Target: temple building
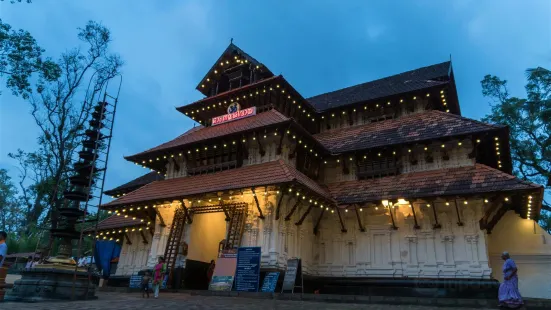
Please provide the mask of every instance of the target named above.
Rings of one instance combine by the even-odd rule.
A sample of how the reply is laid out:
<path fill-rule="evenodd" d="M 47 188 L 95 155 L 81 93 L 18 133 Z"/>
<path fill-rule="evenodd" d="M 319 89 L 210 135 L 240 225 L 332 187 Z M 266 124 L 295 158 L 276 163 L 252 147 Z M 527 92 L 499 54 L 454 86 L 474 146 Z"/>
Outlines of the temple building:
<path fill-rule="evenodd" d="M 509 251 L 519 267 L 520 289 L 524 296 L 551 298 L 548 280 L 551 275 L 551 237 L 536 224 L 543 197 L 543 187 L 514 177 L 509 147 L 509 132 L 506 126 L 485 123 L 462 117 L 451 61 L 444 62 L 305 99 L 283 76 L 273 74 L 269 68 L 231 43 L 196 86 L 205 98 L 176 109 L 198 125 L 172 140 L 124 158 L 152 172 L 105 193 L 117 198 L 101 207 L 113 215 L 100 223 L 97 238 L 121 242 L 122 250 L 117 269 L 117 276 L 127 276 L 154 265 L 159 256 L 164 256 L 170 268 L 185 267 L 188 274 L 217 257 L 220 249 L 244 246 L 261 246 L 262 270 L 284 270 L 288 258 L 301 257 L 304 275 L 324 287 L 306 287 L 329 293 L 337 281 L 360 283 L 372 280 L 389 282 L 408 279 L 469 280 L 489 281 L 502 278 L 500 252 Z"/>

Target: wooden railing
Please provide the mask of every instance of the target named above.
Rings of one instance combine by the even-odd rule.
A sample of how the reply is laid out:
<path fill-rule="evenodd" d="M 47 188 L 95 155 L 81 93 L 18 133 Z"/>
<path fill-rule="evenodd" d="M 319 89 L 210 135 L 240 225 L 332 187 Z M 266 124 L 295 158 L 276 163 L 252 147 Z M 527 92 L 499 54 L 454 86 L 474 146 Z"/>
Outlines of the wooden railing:
<path fill-rule="evenodd" d="M 238 163 L 237 160 L 232 160 L 234 161 L 231 161 L 220 163 L 202 166 L 190 168 L 187 169 L 188 175 L 194 175 L 210 173 L 226 170 L 233 169 L 238 167 Z"/>

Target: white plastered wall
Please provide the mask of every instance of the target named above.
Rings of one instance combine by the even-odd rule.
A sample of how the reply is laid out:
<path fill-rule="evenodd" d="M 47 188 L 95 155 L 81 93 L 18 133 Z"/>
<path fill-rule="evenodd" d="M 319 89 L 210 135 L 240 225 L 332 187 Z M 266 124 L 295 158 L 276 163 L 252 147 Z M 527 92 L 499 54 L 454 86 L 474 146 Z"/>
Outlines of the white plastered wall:
<path fill-rule="evenodd" d="M 187 227 L 185 240 L 188 244 L 188 252 L 187 259 L 209 263 L 212 259 L 216 260 L 218 253 L 219 242 L 226 238 L 226 226 L 225 216 L 223 212 L 214 213 L 198 214 L 193 216 L 193 221 L 191 225 L 186 224 Z"/>
<path fill-rule="evenodd" d="M 532 220 L 524 219 L 520 218 L 514 211 L 508 211 L 497 224 L 492 231 L 491 235 L 488 235 L 488 245 L 493 276 L 500 281 L 503 281 L 502 268 L 503 262 L 500 257 L 502 251 L 508 251 L 518 267 L 519 287 L 522 296 L 526 297 L 543 298 L 551 298 L 551 236 Z"/>

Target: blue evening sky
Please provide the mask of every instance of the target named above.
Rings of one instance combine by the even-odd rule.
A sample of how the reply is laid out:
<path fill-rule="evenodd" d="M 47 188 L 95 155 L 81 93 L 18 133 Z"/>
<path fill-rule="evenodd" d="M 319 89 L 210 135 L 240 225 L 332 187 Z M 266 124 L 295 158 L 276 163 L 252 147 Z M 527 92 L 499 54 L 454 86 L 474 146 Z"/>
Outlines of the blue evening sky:
<path fill-rule="evenodd" d="M 65 49 L 77 46 L 76 28 L 85 25 L 88 20 L 100 21 L 111 30 L 113 37 L 112 50 L 120 54 L 125 61 L 124 78 L 113 139 L 106 188 L 112 188 L 148 171 L 124 160 L 122 156 L 137 153 L 173 138 L 192 126 L 192 122 L 173 108 L 202 98 L 194 88 L 233 37 L 237 45 L 270 68 L 276 74 L 282 74 L 303 96 L 307 97 L 447 60 L 452 57 L 463 116 L 479 119 L 489 111 L 488 100 L 481 95 L 480 80 L 489 73 L 508 80 L 512 94 L 524 97 L 524 69 L 538 66 L 551 68 L 551 0 L 512 1 L 499 0 L 427 1 L 328 1 L 320 0 L 298 1 L 185 1 L 33 0 L 32 4 L 21 3 L 11 4 L 7 0 L 0 3 L 0 18 L 14 27 L 30 31 L 49 56 L 56 57 Z M 2 87 L 0 98 L 0 168 L 7 168 L 15 179 L 18 171 L 6 154 L 20 148 L 31 152 L 36 146 L 37 128 L 29 114 L 29 104 L 13 96 Z"/>

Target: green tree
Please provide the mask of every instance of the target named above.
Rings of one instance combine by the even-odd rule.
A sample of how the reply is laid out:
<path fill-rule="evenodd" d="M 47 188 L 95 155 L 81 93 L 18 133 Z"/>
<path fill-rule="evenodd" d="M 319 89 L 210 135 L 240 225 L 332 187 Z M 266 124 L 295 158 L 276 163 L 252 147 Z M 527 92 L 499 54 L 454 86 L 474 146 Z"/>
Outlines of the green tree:
<path fill-rule="evenodd" d="M 19 150 L 15 153 L 9 153 L 8 156 L 18 162 L 19 176 L 19 199 L 21 207 L 21 219 L 20 224 L 22 229 L 21 233 L 28 235 L 38 226 L 44 226 L 39 221 L 44 212 L 47 208 L 48 203 L 52 200 L 51 196 L 54 185 L 51 177 L 52 165 L 52 158 L 42 146 L 35 152 L 29 153 Z"/>
<path fill-rule="evenodd" d="M 76 154 L 84 137 L 84 132 L 91 114 L 93 105 L 100 100 L 108 81 L 118 74 L 122 64 L 118 55 L 109 52 L 111 37 L 110 31 L 102 25 L 90 20 L 84 28 L 79 28 L 78 37 L 87 48 L 76 48 L 63 53 L 56 64 L 61 69 L 59 77 L 53 81 L 41 76 L 37 80 L 33 87 L 24 88 L 21 94 L 31 105 L 31 113 L 40 131 L 38 139 L 38 151 L 27 153 L 19 151 L 11 156 L 20 162 L 21 178 L 28 177 L 35 182 L 28 195 L 23 194 L 26 206 L 30 211 L 27 225 L 35 225 L 40 217 L 53 228 L 58 228 L 58 208 L 68 205 L 63 198 L 63 191 L 69 189 L 68 178 L 71 172 L 71 165 L 78 156 Z M 50 236 L 50 248 L 54 240 Z"/>
<path fill-rule="evenodd" d="M 17 231 L 19 219 L 19 213 L 17 197 L 17 191 L 15 186 L 11 178 L 8 174 L 6 169 L 0 169 L 0 229 L 9 232 Z"/>
<path fill-rule="evenodd" d="M 539 67 L 534 69 L 528 69 L 526 73 L 527 83 L 525 87 L 527 94 L 526 98 L 511 97 L 507 87 L 507 81 L 491 75 L 486 75 L 481 82 L 483 95 L 493 100 L 491 113 L 482 120 L 488 122 L 508 125 L 510 131 L 511 154 L 515 174 L 522 179 L 545 185 L 545 192 L 543 206 L 544 210 L 551 211 L 551 207 L 547 199 L 551 193 L 551 71 L 543 68 Z M 546 215 L 542 219 L 542 223 Z"/>
<path fill-rule="evenodd" d="M 11 90 L 14 95 L 21 95 L 25 98 L 27 98 L 31 85 L 29 80 L 34 73 L 37 73 L 41 79 L 48 81 L 54 81 L 60 76 L 61 71 L 58 65 L 49 59 L 42 60 L 43 50 L 29 32 L 20 29 L 19 31 L 12 30 L 10 25 L 5 23 L 0 19 L 0 77 L 6 77 L 6 87 Z"/>

